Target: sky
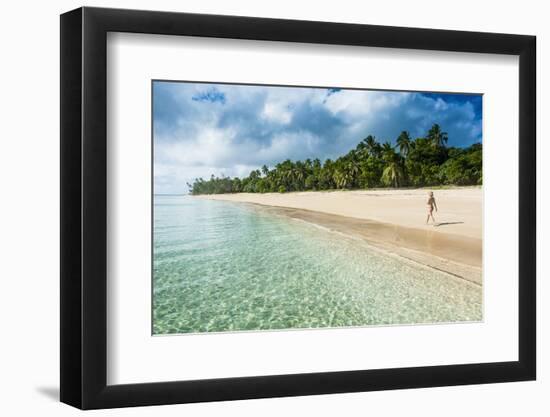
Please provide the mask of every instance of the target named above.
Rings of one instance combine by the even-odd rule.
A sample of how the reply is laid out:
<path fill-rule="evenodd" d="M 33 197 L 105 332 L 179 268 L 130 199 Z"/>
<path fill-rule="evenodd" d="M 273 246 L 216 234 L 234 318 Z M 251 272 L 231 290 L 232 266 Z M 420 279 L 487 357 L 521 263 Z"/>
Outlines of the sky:
<path fill-rule="evenodd" d="M 393 144 L 401 131 L 408 131 L 413 139 L 425 136 L 432 124 L 437 123 L 449 134 L 448 146 L 465 147 L 482 141 L 482 95 L 317 88 L 241 85 L 154 81 L 153 93 L 154 194 L 179 194 L 188 192 L 187 184 L 199 177 L 209 178 L 211 174 L 218 176 L 243 177 L 264 165 L 271 167 L 287 159 L 293 160 L 337 158 L 347 153 L 368 135 L 373 135 L 381 143 L 389 141 Z"/>

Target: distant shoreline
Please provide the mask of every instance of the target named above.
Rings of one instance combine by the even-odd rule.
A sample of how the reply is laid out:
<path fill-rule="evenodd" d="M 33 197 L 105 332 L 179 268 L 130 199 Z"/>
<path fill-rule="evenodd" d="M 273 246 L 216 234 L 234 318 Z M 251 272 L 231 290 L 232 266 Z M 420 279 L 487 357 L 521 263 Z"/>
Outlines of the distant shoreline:
<path fill-rule="evenodd" d="M 263 194 L 249 193 L 203 195 L 192 197 L 199 199 L 229 201 L 239 203 L 250 203 L 274 213 L 321 226 L 333 231 L 361 239 L 378 248 L 480 285 L 482 281 L 482 187 L 463 187 L 433 190 L 440 210 L 435 216 L 440 225 L 436 227 L 424 224 L 426 216 L 425 197 L 428 189 L 379 189 L 375 190 L 278 193 L 269 193 Z"/>

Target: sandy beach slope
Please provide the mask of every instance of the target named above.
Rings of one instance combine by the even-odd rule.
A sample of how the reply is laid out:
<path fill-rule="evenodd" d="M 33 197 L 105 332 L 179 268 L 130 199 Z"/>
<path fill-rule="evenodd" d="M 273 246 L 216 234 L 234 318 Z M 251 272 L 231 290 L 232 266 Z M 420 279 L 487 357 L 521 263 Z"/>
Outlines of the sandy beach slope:
<path fill-rule="evenodd" d="M 439 226 L 435 227 L 425 226 L 426 214 L 426 200 L 428 189 L 340 191 L 280 193 L 268 193 L 264 194 L 254 193 L 223 194 L 198 196 L 200 198 L 253 203 L 270 206 L 303 209 L 361 219 L 367 219 L 407 227 L 424 229 L 428 227 L 435 232 L 458 234 L 464 236 L 481 239 L 482 235 L 482 187 L 466 187 L 449 189 L 433 190 L 439 210 L 433 213 Z"/>
<path fill-rule="evenodd" d="M 200 198 L 258 204 L 272 210 L 276 213 L 317 224 L 339 232 L 363 238 L 381 248 L 421 263 L 480 284 L 481 280 L 482 252 L 482 198 L 483 192 L 481 186 L 436 190 L 434 192 L 439 211 L 434 213 L 437 226 L 425 225 L 427 189 L 335 191 L 319 192 L 276 193 L 259 194 L 251 193 L 208 195 L 196 196 Z"/>

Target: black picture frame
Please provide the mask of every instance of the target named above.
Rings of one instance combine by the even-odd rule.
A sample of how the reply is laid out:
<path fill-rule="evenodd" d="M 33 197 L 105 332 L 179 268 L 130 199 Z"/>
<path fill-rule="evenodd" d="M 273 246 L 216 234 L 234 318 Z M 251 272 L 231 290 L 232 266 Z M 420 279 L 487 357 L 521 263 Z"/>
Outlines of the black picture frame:
<path fill-rule="evenodd" d="M 536 38 L 532 36 L 334 23 L 164 12 L 93 8 L 83 7 L 61 15 L 61 301 L 60 315 L 61 325 L 61 401 L 82 409 L 89 409 L 321 394 L 532 380 L 536 377 L 536 68 Z M 107 386 L 107 179 L 106 42 L 108 32 L 120 32 L 276 41 L 516 55 L 519 59 L 519 271 L 519 361 L 471 364 L 265 376 Z"/>

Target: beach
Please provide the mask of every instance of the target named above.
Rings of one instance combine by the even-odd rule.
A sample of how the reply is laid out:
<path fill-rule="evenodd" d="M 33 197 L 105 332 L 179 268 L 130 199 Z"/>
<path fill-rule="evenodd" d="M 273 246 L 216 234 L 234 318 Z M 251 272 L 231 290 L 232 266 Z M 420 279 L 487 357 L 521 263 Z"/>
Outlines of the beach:
<path fill-rule="evenodd" d="M 425 225 L 427 212 L 426 207 L 427 189 L 384 189 L 368 190 L 278 193 L 249 193 L 202 195 L 193 198 L 253 204 L 276 215 L 281 215 L 320 226 L 339 233 L 362 239 L 379 249 L 480 285 L 482 281 L 482 210 L 483 192 L 481 187 L 458 187 L 446 189 L 433 190 L 439 211 L 434 213 L 436 224 Z"/>

